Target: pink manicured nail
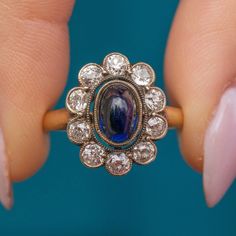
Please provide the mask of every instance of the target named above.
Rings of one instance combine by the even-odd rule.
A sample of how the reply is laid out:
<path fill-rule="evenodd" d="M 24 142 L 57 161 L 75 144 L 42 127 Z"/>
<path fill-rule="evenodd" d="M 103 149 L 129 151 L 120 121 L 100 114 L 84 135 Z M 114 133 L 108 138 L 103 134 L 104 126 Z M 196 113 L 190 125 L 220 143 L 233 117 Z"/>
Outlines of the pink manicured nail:
<path fill-rule="evenodd" d="M 2 130 L 0 128 L 0 200 L 4 206 L 5 208 L 9 209 L 11 208 L 13 203 L 12 192 L 11 184 L 9 176 L 8 159 L 6 154 L 5 147 L 4 139 Z"/>
<path fill-rule="evenodd" d="M 215 114 L 207 130 L 205 135 L 204 146 L 204 163 L 203 178 L 205 194 L 207 203 L 209 207 L 212 207 L 219 202 L 236 177 L 236 86 L 230 88 L 225 91 L 221 99 Z"/>

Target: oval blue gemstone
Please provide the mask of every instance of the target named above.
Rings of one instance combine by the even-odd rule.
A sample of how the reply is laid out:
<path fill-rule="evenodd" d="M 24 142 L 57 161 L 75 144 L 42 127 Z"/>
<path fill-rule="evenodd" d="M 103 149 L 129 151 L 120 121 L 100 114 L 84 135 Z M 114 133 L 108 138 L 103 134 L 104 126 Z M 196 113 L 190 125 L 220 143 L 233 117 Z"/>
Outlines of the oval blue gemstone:
<path fill-rule="evenodd" d="M 120 83 L 115 83 L 117 84 L 112 84 L 104 89 L 99 100 L 98 109 L 98 116 L 99 128 L 105 137 L 115 143 L 122 143 L 128 141 L 134 134 L 137 128 L 139 117 L 139 113 L 138 115 L 136 100 L 132 91 L 129 87 L 124 84 Z"/>

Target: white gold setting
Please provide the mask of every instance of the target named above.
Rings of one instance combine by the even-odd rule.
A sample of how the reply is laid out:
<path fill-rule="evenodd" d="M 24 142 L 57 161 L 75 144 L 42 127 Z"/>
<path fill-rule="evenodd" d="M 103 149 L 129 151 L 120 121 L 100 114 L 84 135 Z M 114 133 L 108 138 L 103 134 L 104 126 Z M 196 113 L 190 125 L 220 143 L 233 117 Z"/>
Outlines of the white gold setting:
<path fill-rule="evenodd" d="M 156 87 L 153 87 L 149 89 L 145 95 L 145 101 L 146 105 L 150 111 L 155 112 L 162 112 L 166 105 L 166 98 L 164 93 L 161 89 Z"/>
<path fill-rule="evenodd" d="M 66 108 L 72 113 L 78 114 L 80 115 L 84 113 L 87 106 L 87 95 L 86 91 L 82 88 L 77 87 L 72 89 L 68 92 L 68 94 L 66 100 Z"/>
<path fill-rule="evenodd" d="M 149 119 L 147 123 L 146 130 L 147 134 L 151 136 L 149 137 L 154 140 L 156 140 L 162 138 L 166 135 L 167 129 L 167 121 L 164 117 L 160 116 L 154 116 Z"/>
<path fill-rule="evenodd" d="M 86 141 L 88 141 L 91 136 L 91 130 L 90 125 L 86 121 L 78 119 L 74 119 L 70 121 L 67 126 L 67 131 L 68 137 L 73 143 L 78 144 L 82 144 Z"/>
<path fill-rule="evenodd" d="M 89 63 L 83 67 L 82 68 L 79 73 L 78 77 L 79 81 L 83 86 L 87 87 L 96 86 L 103 78 L 103 70 L 101 66 L 97 64 L 93 63 Z"/>
<path fill-rule="evenodd" d="M 95 168 L 100 166 L 104 164 L 105 159 L 106 155 L 104 148 L 94 142 L 89 142 L 91 143 L 88 143 L 82 148 L 80 152 L 80 156 L 81 162 L 87 166 L 88 167 Z"/>
<path fill-rule="evenodd" d="M 132 163 L 131 161 L 125 153 L 121 152 L 122 153 L 113 153 L 109 154 L 105 164 L 105 166 L 109 173 L 113 175 L 117 175 L 118 176 L 127 174 L 131 169 L 132 165 Z"/>
<path fill-rule="evenodd" d="M 119 53 L 112 53 L 108 55 L 107 55 L 104 60 L 103 65 L 104 69 L 106 70 L 108 74 L 113 75 L 125 75 L 129 69 L 130 65 L 127 57 Z"/>
<path fill-rule="evenodd" d="M 148 86 L 154 83 L 155 79 L 155 73 L 151 66 L 145 63 L 140 62 L 132 66 L 131 72 L 132 72 L 131 76 L 133 80 L 137 85 L 144 86 Z"/>
<path fill-rule="evenodd" d="M 139 164 L 144 165 L 148 164 L 156 159 L 157 151 L 156 145 L 153 142 L 149 141 L 142 141 L 135 146 L 133 150 L 133 154 L 132 156 L 134 161 Z"/>
<path fill-rule="evenodd" d="M 74 88 L 69 91 L 66 99 L 66 107 L 70 112 L 71 118 L 67 125 L 67 134 L 70 141 L 74 143 L 82 146 L 80 152 L 80 160 L 86 167 L 93 168 L 104 166 L 109 173 L 116 176 L 125 175 L 131 170 L 133 162 L 139 165 L 146 165 L 156 160 L 157 148 L 152 140 L 158 140 L 166 135 L 168 128 L 168 124 L 165 115 L 166 98 L 164 92 L 159 88 L 154 86 L 155 78 L 155 73 L 151 66 L 145 63 L 141 62 L 131 65 L 127 57 L 119 53 L 110 53 L 104 59 L 102 65 L 94 63 L 90 63 L 82 67 L 78 75 L 80 86 Z M 133 132 L 133 138 L 129 138 L 124 144 L 117 145 L 100 135 L 99 137 L 100 127 L 97 112 L 99 101 L 99 96 L 105 91 L 109 84 L 116 86 L 122 85 L 128 89 L 135 98 L 136 103 L 135 108 L 138 112 L 140 122 L 136 132 Z"/>

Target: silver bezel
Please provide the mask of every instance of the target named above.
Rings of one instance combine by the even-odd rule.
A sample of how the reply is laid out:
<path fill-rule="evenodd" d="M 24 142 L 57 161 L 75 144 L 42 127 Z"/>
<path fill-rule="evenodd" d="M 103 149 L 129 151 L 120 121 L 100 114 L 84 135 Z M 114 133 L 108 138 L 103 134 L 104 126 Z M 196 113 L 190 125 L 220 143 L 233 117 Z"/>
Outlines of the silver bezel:
<path fill-rule="evenodd" d="M 103 68 L 107 73 L 108 74 L 115 76 L 125 76 L 128 72 L 129 74 L 130 70 L 131 66 L 129 61 L 127 57 L 122 54 L 117 52 L 113 52 L 113 53 L 108 54 L 104 59 L 102 64 Z M 126 71 L 125 69 L 124 73 L 113 73 L 110 71 L 109 70 L 107 67 L 108 58 L 114 55 L 117 55 L 123 58 L 124 58 L 124 60 L 127 66 Z"/>
<path fill-rule="evenodd" d="M 157 148 L 154 142 L 150 140 L 143 140 L 142 142 L 138 143 L 134 146 L 134 150 L 135 148 L 135 147 L 141 143 L 146 142 L 151 143 L 151 144 L 154 148 L 154 157 L 147 160 L 148 161 L 143 162 L 139 161 L 136 159 L 135 159 L 133 155 L 134 155 L 132 152 L 132 160 L 136 163 L 140 165 L 146 165 L 154 161 L 155 161 L 157 154 L 158 150 L 157 152 Z"/>
<path fill-rule="evenodd" d="M 74 92 L 76 90 L 81 90 L 85 92 L 86 92 L 86 89 L 82 87 L 75 87 L 71 89 L 68 93 L 66 97 L 66 101 L 65 106 L 68 111 L 73 114 L 77 114 L 80 117 L 84 116 L 82 115 L 85 114 L 88 104 L 88 94 L 86 94 L 86 99 L 85 97 L 86 105 L 86 106 L 84 110 L 82 111 L 77 111 L 72 108 L 69 103 L 69 98 L 72 92 Z"/>
<path fill-rule="evenodd" d="M 104 164 L 105 166 L 105 168 L 108 172 L 109 173 L 114 176 L 123 176 L 127 174 L 131 171 L 133 164 L 132 159 L 130 159 L 128 155 L 124 152 L 115 152 L 117 151 L 109 153 L 107 158 Z M 107 161 L 108 162 L 111 155 L 115 155 L 116 154 L 121 155 L 119 154 L 124 153 L 126 155 L 127 159 L 128 160 L 130 165 L 129 164 L 130 168 L 129 169 L 122 173 L 118 174 L 112 173 L 109 169 L 107 165 Z"/>
<path fill-rule="evenodd" d="M 80 150 L 80 160 L 83 165 L 89 168 L 97 168 L 103 165 L 104 165 L 106 158 L 105 158 L 107 154 L 105 149 L 100 145 L 97 143 L 93 141 L 89 142 L 88 142 L 83 145 Z M 84 161 L 83 156 L 82 158 L 82 153 L 83 153 L 87 145 L 93 145 L 91 144 L 95 144 L 99 146 L 103 149 L 104 153 L 104 157 L 100 157 L 103 158 L 103 162 L 98 165 L 94 166 L 90 165 Z"/>
<path fill-rule="evenodd" d="M 149 119 L 153 118 L 157 117 L 163 120 L 164 120 L 165 124 L 166 127 L 165 127 L 164 131 L 160 136 L 156 137 L 154 137 L 147 133 L 147 130 L 146 133 L 150 138 L 151 139 L 156 141 L 157 140 L 161 139 L 166 136 L 168 129 L 168 124 L 167 119 L 162 115 L 156 114 L 150 117 L 149 118 L 147 121 L 147 125 L 146 127 L 147 129 Z"/>
<path fill-rule="evenodd" d="M 73 143 L 77 145 L 81 145 L 81 144 L 85 143 L 90 140 L 91 136 L 91 127 L 90 123 L 86 120 L 81 118 L 76 117 L 72 117 L 74 118 L 70 119 L 67 125 L 67 128 L 66 129 L 69 140 Z M 69 131 L 70 125 L 76 122 L 80 122 L 81 120 L 81 123 L 87 123 L 87 124 L 89 127 L 89 135 L 88 135 L 89 137 L 83 140 L 82 139 L 80 143 L 80 141 L 76 141 L 72 139 L 69 133 Z"/>
<path fill-rule="evenodd" d="M 103 78 L 104 71 L 102 66 L 98 64 L 94 63 L 89 63 L 85 65 L 80 69 L 80 70 L 78 74 L 78 80 L 81 85 L 85 87 L 89 86 L 84 82 L 84 81 L 81 75 L 87 67 L 91 66 L 95 66 L 99 68 L 100 70 L 101 68 L 101 79 L 94 83 L 95 84 L 91 87 L 97 86 L 97 85 Z"/>
<path fill-rule="evenodd" d="M 155 112 L 159 113 L 163 111 L 164 111 L 164 110 L 166 106 L 166 96 L 164 92 L 161 88 L 157 87 L 151 87 L 147 89 L 147 92 L 146 94 L 145 92 L 144 100 L 147 100 L 146 99 L 146 95 L 148 93 L 153 89 L 154 89 L 161 92 L 164 99 L 163 100 L 163 104 L 162 108 L 158 110 L 156 109 L 153 110 L 151 109 L 146 105 L 148 107 L 146 108 L 150 111 L 148 112 Z M 146 101 L 145 101 L 145 105 L 146 103 Z"/>
<path fill-rule="evenodd" d="M 152 80 L 146 84 L 145 85 L 141 85 L 137 84 L 137 85 L 142 86 L 152 86 L 154 83 L 156 79 L 156 75 L 154 69 L 148 64 L 143 62 L 139 62 L 137 63 L 133 65 L 132 64 L 131 71 L 131 79 L 135 81 L 133 78 L 132 74 L 135 67 L 139 66 L 143 66 L 147 67 L 149 71 L 151 74 L 151 76 Z"/>

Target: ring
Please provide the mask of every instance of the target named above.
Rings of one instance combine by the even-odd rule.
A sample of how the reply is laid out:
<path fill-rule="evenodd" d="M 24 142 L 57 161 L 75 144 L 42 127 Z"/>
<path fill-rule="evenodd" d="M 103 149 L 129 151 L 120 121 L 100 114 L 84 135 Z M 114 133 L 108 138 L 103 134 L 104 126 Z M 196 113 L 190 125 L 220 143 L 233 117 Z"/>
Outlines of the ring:
<path fill-rule="evenodd" d="M 80 157 L 81 161 L 86 167 L 95 168 L 103 166 L 112 175 L 118 176 L 127 174 L 131 169 L 133 164 L 146 165 L 154 161 L 157 155 L 157 148 L 154 142 L 164 137 L 170 127 L 181 128 L 183 123 L 183 116 L 180 108 L 170 107 L 166 107 L 166 97 L 163 91 L 154 85 L 156 77 L 154 71 L 150 65 L 142 62 L 131 64 L 126 56 L 119 53 L 110 53 L 104 59 L 102 65 L 91 63 L 87 64 L 79 70 L 78 78 L 80 86 L 73 88 L 68 92 L 65 103 L 66 109 L 54 111 L 50 111 L 45 115 L 44 122 L 44 128 L 46 131 L 66 129 L 67 135 L 70 141 L 75 144 L 81 146 L 80 151 Z"/>

